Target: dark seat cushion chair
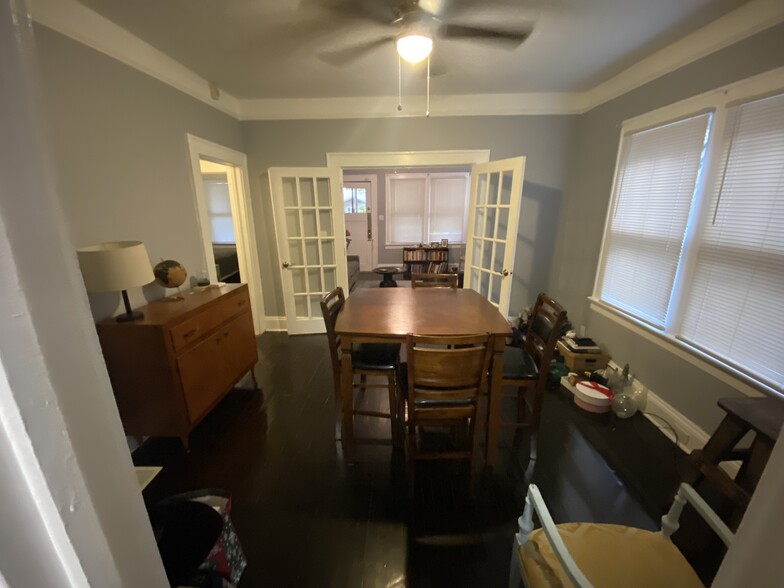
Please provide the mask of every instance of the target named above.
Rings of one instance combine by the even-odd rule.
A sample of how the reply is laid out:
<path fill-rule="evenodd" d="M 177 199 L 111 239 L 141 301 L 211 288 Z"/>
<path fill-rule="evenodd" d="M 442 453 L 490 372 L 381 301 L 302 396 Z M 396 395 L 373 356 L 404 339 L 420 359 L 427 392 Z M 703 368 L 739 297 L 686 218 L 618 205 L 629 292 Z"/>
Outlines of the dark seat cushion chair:
<path fill-rule="evenodd" d="M 532 356 L 521 347 L 513 346 L 506 346 L 504 350 L 503 359 L 503 378 L 511 380 L 534 379 L 538 376 L 538 368 Z"/>

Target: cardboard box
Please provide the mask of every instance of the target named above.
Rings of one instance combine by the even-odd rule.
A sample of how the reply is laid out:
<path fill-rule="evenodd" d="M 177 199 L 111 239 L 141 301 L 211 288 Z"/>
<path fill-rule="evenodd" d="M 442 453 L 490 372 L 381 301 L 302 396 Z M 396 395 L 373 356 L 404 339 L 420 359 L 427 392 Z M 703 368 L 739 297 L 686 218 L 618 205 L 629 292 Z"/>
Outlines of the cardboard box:
<path fill-rule="evenodd" d="M 607 367 L 610 360 L 610 356 L 604 353 L 576 353 L 569 350 L 560 340 L 557 345 L 558 350 L 564 358 L 564 363 L 571 371 L 579 373 L 586 371 L 593 371 Z"/>

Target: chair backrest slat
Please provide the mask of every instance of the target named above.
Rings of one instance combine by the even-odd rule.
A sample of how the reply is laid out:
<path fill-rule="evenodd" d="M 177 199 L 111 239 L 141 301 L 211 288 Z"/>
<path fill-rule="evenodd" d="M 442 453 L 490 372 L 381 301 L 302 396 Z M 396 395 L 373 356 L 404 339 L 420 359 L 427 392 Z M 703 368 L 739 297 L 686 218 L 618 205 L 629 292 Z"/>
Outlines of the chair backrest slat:
<path fill-rule="evenodd" d="M 432 287 L 457 289 L 458 285 L 458 274 L 443 274 L 421 273 L 415 273 L 411 275 L 411 284 L 412 288 L 419 288 Z"/>
<path fill-rule="evenodd" d="M 416 422 L 416 400 L 469 401 L 475 405 L 479 394 L 485 385 L 493 346 L 493 338 L 490 334 L 459 336 L 447 336 L 436 337 L 408 334 L 407 345 L 409 404 L 409 416 Z"/>

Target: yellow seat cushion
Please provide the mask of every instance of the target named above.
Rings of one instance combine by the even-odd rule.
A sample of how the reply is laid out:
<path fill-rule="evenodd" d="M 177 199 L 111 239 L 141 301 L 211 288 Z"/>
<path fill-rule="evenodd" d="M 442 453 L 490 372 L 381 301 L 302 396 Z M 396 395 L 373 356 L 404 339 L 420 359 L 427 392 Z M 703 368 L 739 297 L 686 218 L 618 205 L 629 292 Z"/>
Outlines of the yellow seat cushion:
<path fill-rule="evenodd" d="M 672 588 L 703 587 L 701 581 L 677 548 L 659 533 L 625 526 L 588 523 L 565 523 L 557 525 L 560 535 L 579 568 L 596 588 L 638 588 L 659 587 Z M 518 554 L 524 579 L 530 588 L 572 586 L 543 531 L 539 528 L 531 533 L 529 541 L 520 547 Z"/>

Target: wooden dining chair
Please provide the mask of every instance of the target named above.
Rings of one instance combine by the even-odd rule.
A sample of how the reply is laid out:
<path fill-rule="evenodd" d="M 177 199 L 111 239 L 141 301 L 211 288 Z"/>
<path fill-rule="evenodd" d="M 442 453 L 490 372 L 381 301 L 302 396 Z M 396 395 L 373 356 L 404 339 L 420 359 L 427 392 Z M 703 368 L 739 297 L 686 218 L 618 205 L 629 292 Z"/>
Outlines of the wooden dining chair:
<path fill-rule="evenodd" d="M 361 343 L 353 345 L 351 353 L 352 367 L 354 376 L 359 376 L 359 382 L 352 382 L 352 418 L 357 415 L 390 419 L 392 440 L 397 446 L 402 439 L 402 422 L 399 418 L 401 402 L 399 390 L 400 344 Z M 339 406 L 341 394 L 341 371 L 342 351 L 340 347 L 340 337 L 334 332 L 337 318 L 345 302 L 345 294 L 340 286 L 323 297 L 320 304 L 325 323 L 333 372 L 333 379 L 336 401 Z M 389 411 L 385 412 L 355 408 L 353 396 L 354 390 L 379 389 L 386 389 L 388 393 Z M 375 377 L 382 376 L 388 381 L 385 385 L 368 382 L 368 376 Z"/>
<path fill-rule="evenodd" d="M 411 287 L 415 288 L 436 287 L 457 289 L 458 285 L 458 274 L 441 274 L 419 273 L 411 274 Z"/>
<path fill-rule="evenodd" d="M 458 336 L 424 336 L 408 334 L 406 345 L 406 376 L 404 392 L 408 409 L 407 432 L 407 453 L 410 491 L 413 491 L 415 461 L 426 459 L 468 459 L 473 473 L 473 459 L 478 440 L 477 411 L 479 394 L 486 384 L 486 380 L 493 349 L 493 338 L 490 334 Z M 469 447 L 455 448 L 445 451 L 425 451 L 421 445 L 420 429 L 426 426 L 467 428 Z"/>
<path fill-rule="evenodd" d="M 508 346 L 504 349 L 502 387 L 515 387 L 515 394 L 505 394 L 504 397 L 515 397 L 517 401 L 517 422 L 501 422 L 501 427 L 529 427 L 536 430 L 539 425 L 549 367 L 563 326 L 566 321 L 567 313 L 559 303 L 545 293 L 540 293 L 530 315 L 527 330 L 521 346 Z"/>

